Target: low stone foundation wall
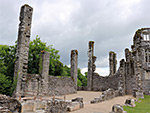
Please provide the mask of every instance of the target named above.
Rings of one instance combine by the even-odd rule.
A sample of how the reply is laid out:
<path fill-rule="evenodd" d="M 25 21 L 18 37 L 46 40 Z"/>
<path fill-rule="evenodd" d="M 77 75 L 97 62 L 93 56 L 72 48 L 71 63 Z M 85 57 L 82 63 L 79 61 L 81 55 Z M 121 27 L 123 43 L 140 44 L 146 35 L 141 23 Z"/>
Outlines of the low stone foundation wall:
<path fill-rule="evenodd" d="M 116 90 L 109 88 L 109 89 L 103 92 L 102 93 L 99 97 L 95 97 L 92 101 L 91 99 L 91 104 L 97 103 L 107 100 L 111 99 L 118 96 L 123 96 L 124 94 L 123 90 L 121 89 Z"/>
<path fill-rule="evenodd" d="M 21 112 L 22 110 L 22 113 L 64 113 L 76 110 L 84 107 L 83 102 L 83 98 L 77 98 L 73 99 L 70 101 L 68 101 L 56 98 L 48 99 L 40 98 L 26 97 L 21 99 L 22 108 Z"/>
<path fill-rule="evenodd" d="M 0 95 L 0 113 L 21 113 L 21 105 L 19 101 L 13 98 L 9 97 L 5 95 Z"/>
<path fill-rule="evenodd" d="M 27 76 L 25 92 L 24 96 L 38 96 L 36 95 L 45 96 L 52 96 L 63 95 L 75 93 L 77 92 L 76 85 L 73 78 L 71 77 L 64 77 L 50 76 L 49 74 L 48 79 L 48 83 L 44 82 L 44 81 L 41 75 L 37 74 L 27 74 Z M 47 85 L 48 86 L 47 91 L 45 87 L 45 86 Z"/>

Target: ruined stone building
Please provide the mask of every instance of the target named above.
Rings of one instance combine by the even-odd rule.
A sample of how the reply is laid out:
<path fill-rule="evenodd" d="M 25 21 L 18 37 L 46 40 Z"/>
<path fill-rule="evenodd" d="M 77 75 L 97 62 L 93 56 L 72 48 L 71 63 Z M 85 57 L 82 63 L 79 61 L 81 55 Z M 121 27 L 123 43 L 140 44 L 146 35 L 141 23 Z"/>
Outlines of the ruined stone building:
<path fill-rule="evenodd" d="M 78 58 L 78 51 L 76 50 L 72 50 L 71 53 L 71 77 L 61 77 L 49 76 L 49 58 L 50 54 L 49 53 L 45 51 L 41 51 L 41 57 L 39 70 L 40 74 L 31 74 L 27 73 L 28 65 L 28 59 L 29 45 L 31 28 L 32 18 L 33 8 L 28 5 L 23 5 L 21 8 L 20 17 L 20 21 L 18 35 L 17 47 L 16 54 L 16 58 L 14 75 L 14 79 L 17 80 L 17 85 L 15 93 L 16 96 L 31 96 L 42 95 L 48 96 L 59 95 L 63 95 L 77 92 L 77 72 L 78 62 L 77 64 Z"/>
<path fill-rule="evenodd" d="M 109 54 L 109 62 L 110 72 L 109 76 L 104 77 L 94 72 L 95 70 L 95 59 L 96 57 L 94 55 L 94 42 L 92 41 L 89 42 L 88 59 L 88 90 L 99 91 L 103 91 L 108 89 L 109 88 L 117 89 L 121 87 L 124 92 L 124 94 L 134 94 L 138 95 L 142 97 L 144 92 L 144 94 L 150 94 L 150 28 L 143 28 L 138 30 L 137 30 L 133 38 L 133 44 L 131 47 L 131 52 L 127 47 L 125 50 L 125 59 L 123 59 L 120 61 L 120 65 L 118 70 L 116 72 L 116 66 L 117 62 L 116 59 L 116 55 L 115 53 L 111 51 Z"/>
<path fill-rule="evenodd" d="M 117 66 L 116 53 L 112 51 L 109 54 L 109 60 L 110 74 L 105 77 L 101 76 L 95 72 L 96 67 L 95 63 L 96 59 L 96 56 L 94 56 L 94 41 L 89 41 L 88 56 L 88 75 L 87 77 L 88 81 L 86 89 L 90 91 L 104 91 L 110 88 L 122 90 L 123 94 L 133 94 L 138 95 L 142 97 L 144 92 L 144 94 L 150 94 L 150 37 L 150 28 L 144 28 L 136 31 L 136 32 L 133 38 L 133 44 L 131 47 L 131 52 L 129 49 L 125 49 L 125 59 L 120 60 L 120 65 L 117 71 Z M 20 17 L 20 21 L 18 34 L 18 38 L 16 56 L 15 68 L 14 75 L 14 79 L 17 80 L 17 85 L 15 93 L 16 96 L 28 96 L 43 95 L 47 96 L 68 94 L 77 92 L 77 78 L 78 70 L 77 72 L 78 64 L 78 50 L 71 50 L 71 77 L 61 77 L 61 78 L 53 76 L 49 76 L 49 58 L 50 54 L 45 51 L 41 51 L 41 57 L 39 70 L 40 74 L 31 74 L 27 73 L 28 65 L 28 59 L 29 45 L 31 28 L 33 8 L 28 5 L 23 5 L 21 8 Z"/>

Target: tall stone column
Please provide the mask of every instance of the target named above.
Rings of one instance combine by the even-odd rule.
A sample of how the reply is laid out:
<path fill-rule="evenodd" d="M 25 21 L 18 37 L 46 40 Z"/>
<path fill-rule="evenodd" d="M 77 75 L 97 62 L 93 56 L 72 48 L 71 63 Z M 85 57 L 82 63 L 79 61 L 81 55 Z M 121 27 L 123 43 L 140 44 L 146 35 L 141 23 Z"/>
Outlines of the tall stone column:
<path fill-rule="evenodd" d="M 29 45 L 30 37 L 30 33 L 32 17 L 33 8 L 28 5 L 27 6 L 26 4 L 21 7 L 20 17 L 20 21 L 18 35 L 17 47 L 16 54 L 16 59 L 14 73 L 14 80 L 18 79 L 17 80 L 16 95 L 17 96 L 24 96 L 25 84 L 26 78 L 25 74 L 27 73 L 28 59 Z"/>
<path fill-rule="evenodd" d="M 125 77 L 125 61 L 126 60 L 122 59 L 121 58 L 120 63 L 119 71 L 121 79 L 118 81 L 118 88 L 119 92 L 121 95 L 125 95 L 126 86 Z"/>
<path fill-rule="evenodd" d="M 93 80 L 92 81 L 93 76 L 92 78 L 93 72 L 93 60 L 94 56 L 93 58 L 94 50 L 94 41 L 90 41 L 89 44 L 88 57 L 88 70 L 87 83 L 87 88 L 90 92 L 92 89 L 92 85 L 93 83 L 92 84 Z M 95 60 L 96 60 L 96 59 L 95 58 Z"/>
<path fill-rule="evenodd" d="M 49 59 L 50 55 L 49 52 L 43 51 L 41 51 L 40 61 L 39 68 L 39 72 L 42 78 L 42 82 L 40 91 L 45 95 L 48 93 L 48 84 L 49 76 L 48 78 L 49 74 Z"/>
<path fill-rule="evenodd" d="M 116 72 L 117 62 L 116 57 L 116 53 L 112 51 L 110 51 L 109 54 L 109 64 L 110 72 L 110 76 L 113 76 Z"/>
<path fill-rule="evenodd" d="M 71 53 L 71 76 L 73 79 L 74 80 L 76 89 L 77 89 L 77 83 L 78 69 L 78 51 L 76 50 L 72 50 Z"/>

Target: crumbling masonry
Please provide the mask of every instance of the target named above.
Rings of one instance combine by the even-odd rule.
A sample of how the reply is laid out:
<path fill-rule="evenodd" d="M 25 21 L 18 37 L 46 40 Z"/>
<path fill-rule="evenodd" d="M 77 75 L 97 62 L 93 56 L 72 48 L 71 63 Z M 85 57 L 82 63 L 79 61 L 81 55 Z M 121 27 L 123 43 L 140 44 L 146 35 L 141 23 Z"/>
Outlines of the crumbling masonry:
<path fill-rule="evenodd" d="M 119 88 L 125 93 L 123 94 L 132 94 L 138 98 L 143 98 L 143 93 L 149 96 L 150 92 L 150 47 L 150 28 L 143 28 L 138 30 L 137 30 L 133 38 L 133 44 L 131 47 L 131 52 L 127 47 L 125 50 L 125 61 L 123 58 L 120 62 L 120 65 L 118 70 L 116 72 L 116 55 L 114 52 L 110 52 L 109 55 L 110 72 L 109 76 L 103 77 L 92 71 L 91 71 L 93 66 L 91 58 L 94 56 L 89 49 L 89 53 L 88 70 L 88 87 L 90 87 L 89 90 L 98 91 L 103 91 L 109 89 L 107 88 L 112 88 L 115 90 Z M 91 46 L 89 43 L 89 48 L 91 48 Z M 92 45 L 92 48 L 94 48 L 94 45 Z"/>
<path fill-rule="evenodd" d="M 20 16 L 20 20 L 18 36 L 16 58 L 14 76 L 14 80 L 17 80 L 17 85 L 15 93 L 15 96 L 35 96 L 39 95 L 42 96 L 63 95 L 77 92 L 77 77 L 78 51 L 76 50 L 72 50 L 71 53 L 71 77 L 61 77 L 49 76 L 49 59 L 50 55 L 49 53 L 45 51 L 41 51 L 40 61 L 39 72 L 41 73 L 37 74 L 29 74 L 27 73 L 28 65 L 28 59 L 29 45 L 31 28 L 31 24 L 32 18 L 33 8 L 28 5 L 23 5 L 21 8 Z"/>
<path fill-rule="evenodd" d="M 110 76 L 112 76 L 116 73 L 117 63 L 116 57 L 116 53 L 112 51 L 110 51 L 109 54 L 109 65 L 110 69 L 109 67 L 110 71 Z"/>
<path fill-rule="evenodd" d="M 117 66 L 116 53 L 110 51 L 109 56 L 110 74 L 105 77 L 101 76 L 95 72 L 96 67 L 95 63 L 96 59 L 96 56 L 94 56 L 94 41 L 89 41 L 88 58 L 88 74 L 87 79 L 88 81 L 87 86 L 87 90 L 92 91 L 90 90 L 97 91 L 104 91 L 110 88 L 114 90 L 118 90 L 122 95 L 127 94 L 132 94 L 138 98 L 143 98 L 143 94 L 150 94 L 150 37 L 150 28 L 144 28 L 137 30 L 134 36 L 133 40 L 133 44 L 131 47 L 131 52 L 127 47 L 125 50 L 125 61 L 123 58 L 120 62 L 119 70 L 116 69 Z M 14 80 L 17 80 L 17 86 L 15 92 L 15 96 L 38 96 L 36 95 L 44 96 L 61 95 L 73 93 L 77 93 L 77 85 L 78 51 L 73 49 L 71 52 L 71 61 L 70 59 L 71 67 L 71 77 L 61 77 L 49 76 L 49 58 L 50 54 L 45 51 L 41 51 L 41 54 L 39 70 L 39 74 L 27 74 L 28 64 L 28 58 L 29 46 L 31 27 L 33 8 L 28 5 L 25 5 L 21 7 L 20 17 L 20 21 L 18 35 L 17 49 L 16 54 L 16 58 L 14 76 Z"/>

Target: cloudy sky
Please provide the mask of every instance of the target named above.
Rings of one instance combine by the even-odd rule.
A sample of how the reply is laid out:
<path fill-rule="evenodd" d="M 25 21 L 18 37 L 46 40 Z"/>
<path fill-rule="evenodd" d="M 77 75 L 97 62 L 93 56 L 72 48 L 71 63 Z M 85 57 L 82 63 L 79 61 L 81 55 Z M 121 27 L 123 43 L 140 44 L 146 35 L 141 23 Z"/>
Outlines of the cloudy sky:
<path fill-rule="evenodd" d="M 97 56 L 97 60 L 96 63 L 97 67 L 97 71 L 101 75 L 105 75 L 109 73 L 108 64 L 108 51 L 115 51 L 117 54 L 118 64 L 119 66 L 119 60 L 124 57 L 124 49 L 128 47 L 129 49 L 132 42 L 132 38 L 134 34 L 137 29 L 150 26 L 150 10 L 149 3 L 150 5 L 150 0 L 0 0 L 0 44 L 14 45 L 14 43 L 17 39 L 18 30 L 19 18 L 20 7 L 24 4 L 28 4 L 33 7 L 34 11 L 33 12 L 32 29 L 31 40 L 35 39 L 36 35 L 40 36 L 42 41 L 47 43 L 47 45 L 51 45 L 60 51 L 61 60 L 64 64 L 69 65 L 70 63 L 70 51 L 73 49 L 77 49 L 79 53 L 78 59 L 79 63 L 79 67 L 82 68 L 82 72 L 87 71 L 88 57 L 87 59 L 88 43 L 90 40 L 95 41 L 95 56 Z"/>

